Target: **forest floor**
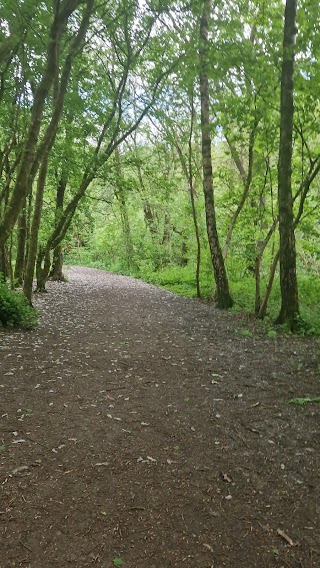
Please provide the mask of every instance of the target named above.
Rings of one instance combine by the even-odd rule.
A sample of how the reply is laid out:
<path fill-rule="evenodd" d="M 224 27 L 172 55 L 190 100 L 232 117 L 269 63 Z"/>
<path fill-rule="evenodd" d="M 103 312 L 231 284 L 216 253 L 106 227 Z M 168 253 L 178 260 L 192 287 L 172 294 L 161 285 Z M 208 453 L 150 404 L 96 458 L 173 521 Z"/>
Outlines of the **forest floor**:
<path fill-rule="evenodd" d="M 244 316 L 220 312 L 211 305 L 182 297 L 137 280 L 92 269 L 76 267 L 67 271 L 69 283 L 49 283 L 48 293 L 34 298 L 43 315 L 35 331 L 0 332 L 0 567 L 63 568 L 67 567 L 184 568 L 311 568 L 320 566 L 320 404 L 288 405 L 293 397 L 320 396 L 320 346 L 316 340 L 282 335 L 270 338 L 256 322 Z"/>

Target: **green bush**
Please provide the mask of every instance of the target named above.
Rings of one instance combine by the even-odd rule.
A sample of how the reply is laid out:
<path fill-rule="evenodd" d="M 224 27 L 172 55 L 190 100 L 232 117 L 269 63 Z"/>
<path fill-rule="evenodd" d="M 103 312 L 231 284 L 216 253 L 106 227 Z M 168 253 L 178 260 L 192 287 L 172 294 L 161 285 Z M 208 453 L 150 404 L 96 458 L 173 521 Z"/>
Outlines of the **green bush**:
<path fill-rule="evenodd" d="M 11 328 L 19 326 L 29 330 L 36 325 L 38 317 L 38 311 L 29 305 L 24 295 L 20 292 L 14 291 L 9 288 L 6 283 L 0 283 L 0 326 Z"/>

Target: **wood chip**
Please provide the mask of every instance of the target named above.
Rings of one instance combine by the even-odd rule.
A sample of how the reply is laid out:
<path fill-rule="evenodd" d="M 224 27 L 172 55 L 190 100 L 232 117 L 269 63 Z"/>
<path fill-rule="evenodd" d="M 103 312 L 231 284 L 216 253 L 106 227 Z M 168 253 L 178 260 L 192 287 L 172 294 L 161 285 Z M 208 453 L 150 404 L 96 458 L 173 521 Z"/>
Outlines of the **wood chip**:
<path fill-rule="evenodd" d="M 221 472 L 221 476 L 223 480 L 224 481 L 228 483 L 231 483 L 232 481 L 232 479 L 225 473 Z"/>
<path fill-rule="evenodd" d="M 13 470 L 12 473 L 14 475 L 18 474 L 16 473 L 22 473 L 20 472 L 27 471 L 29 468 L 29 466 L 25 465 L 18 467 Z"/>

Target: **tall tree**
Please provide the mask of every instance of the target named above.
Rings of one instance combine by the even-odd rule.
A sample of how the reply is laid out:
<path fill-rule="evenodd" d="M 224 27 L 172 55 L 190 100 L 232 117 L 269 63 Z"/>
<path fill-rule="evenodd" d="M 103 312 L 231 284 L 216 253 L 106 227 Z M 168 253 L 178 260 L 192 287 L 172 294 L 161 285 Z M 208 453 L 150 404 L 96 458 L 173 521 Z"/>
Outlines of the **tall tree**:
<path fill-rule="evenodd" d="M 204 0 L 202 14 L 200 21 L 200 43 L 199 52 L 200 72 L 199 76 L 200 82 L 201 110 L 202 155 L 203 175 L 203 188 L 205 200 L 205 204 L 207 231 L 216 286 L 216 292 L 215 297 L 218 308 L 226 309 L 232 307 L 233 300 L 229 290 L 228 280 L 217 230 L 213 186 L 210 125 L 210 118 L 209 111 L 210 107 L 209 90 L 208 63 L 208 44 L 209 22 L 212 0 Z"/>
<path fill-rule="evenodd" d="M 27 259 L 23 289 L 27 298 L 31 303 L 32 289 L 32 285 L 36 260 L 38 243 L 38 237 L 41 219 L 44 193 L 48 170 L 49 157 L 55 141 L 59 123 L 63 111 L 64 101 L 66 93 L 74 59 L 79 52 L 89 26 L 90 20 L 94 7 L 94 0 L 86 0 L 84 9 L 78 30 L 70 44 L 62 70 L 60 82 L 56 79 L 56 92 L 54 98 L 54 106 L 51 120 L 43 139 L 37 152 L 30 173 L 31 180 L 40 163 L 40 169 L 38 178 L 34 212 L 31 229 L 28 258 Z"/>
<path fill-rule="evenodd" d="M 278 170 L 278 194 L 279 216 L 280 252 L 280 271 L 281 305 L 280 313 L 275 323 L 286 324 L 292 329 L 295 327 L 299 311 L 298 288 L 296 272 L 296 252 L 293 216 L 292 177 L 293 126 L 294 108 L 293 96 L 294 82 L 294 57 L 297 28 L 296 23 L 297 0 L 287 0 L 285 10 L 282 71 L 281 80 L 280 125 L 280 140 Z"/>
<path fill-rule="evenodd" d="M 35 91 L 33 98 L 33 102 L 29 127 L 24 147 L 19 169 L 11 197 L 0 225 L 0 246 L 3 246 L 13 228 L 18 217 L 29 188 L 29 178 L 33 168 L 37 171 L 35 164 L 39 164 L 46 152 L 47 148 L 45 144 L 40 145 L 42 152 L 36 157 L 36 150 L 41 128 L 46 100 L 50 90 L 58 72 L 59 47 L 62 41 L 62 37 L 70 17 L 79 5 L 80 0 L 67 0 L 61 4 L 58 2 L 54 2 L 54 12 L 50 29 L 47 50 L 47 55 L 41 79 Z"/>

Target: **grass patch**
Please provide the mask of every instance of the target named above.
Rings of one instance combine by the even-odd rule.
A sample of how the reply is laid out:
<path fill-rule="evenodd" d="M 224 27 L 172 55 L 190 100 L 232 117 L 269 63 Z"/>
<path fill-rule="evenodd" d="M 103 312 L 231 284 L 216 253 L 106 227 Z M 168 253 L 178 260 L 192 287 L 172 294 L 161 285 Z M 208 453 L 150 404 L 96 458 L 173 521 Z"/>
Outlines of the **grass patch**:
<path fill-rule="evenodd" d="M 314 403 L 320 403 L 320 397 L 296 397 L 298 398 L 294 398 L 287 401 L 289 405 L 290 404 L 291 404 L 299 406 L 303 406 L 307 404 Z"/>

